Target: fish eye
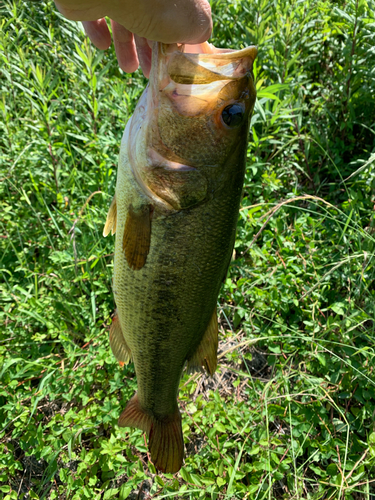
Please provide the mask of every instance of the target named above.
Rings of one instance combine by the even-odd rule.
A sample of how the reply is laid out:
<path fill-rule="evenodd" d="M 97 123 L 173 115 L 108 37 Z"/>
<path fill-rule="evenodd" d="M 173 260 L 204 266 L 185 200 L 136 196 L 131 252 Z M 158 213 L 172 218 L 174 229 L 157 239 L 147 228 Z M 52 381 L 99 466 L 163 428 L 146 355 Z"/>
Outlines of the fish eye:
<path fill-rule="evenodd" d="M 224 123 L 228 126 L 232 128 L 239 126 L 242 122 L 242 121 L 244 114 L 244 110 L 242 106 L 238 104 L 232 104 L 234 105 L 230 105 L 226 106 L 222 112 L 222 119 Z"/>

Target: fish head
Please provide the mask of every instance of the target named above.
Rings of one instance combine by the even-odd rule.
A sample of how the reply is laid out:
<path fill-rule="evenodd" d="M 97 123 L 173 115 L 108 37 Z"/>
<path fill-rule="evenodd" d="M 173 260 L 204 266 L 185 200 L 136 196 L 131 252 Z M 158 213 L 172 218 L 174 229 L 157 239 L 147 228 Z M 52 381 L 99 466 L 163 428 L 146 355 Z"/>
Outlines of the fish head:
<path fill-rule="evenodd" d="M 132 168 L 145 188 L 154 193 L 150 172 L 161 171 L 174 172 L 177 184 L 181 182 L 181 172 L 198 171 L 194 178 L 201 178 L 199 185 L 207 192 L 213 192 L 240 164 L 244 166 L 244 159 L 248 137 L 249 122 L 254 106 L 256 95 L 252 69 L 257 50 L 254 46 L 240 50 L 218 49 L 207 43 L 195 46 L 173 44 L 169 45 L 154 42 L 153 55 L 149 86 L 139 105 L 139 110 L 134 115 L 133 131 L 129 155 L 133 155 Z M 173 183 L 173 176 L 169 175 L 165 183 Z M 143 139 L 139 140 L 141 134 Z"/>

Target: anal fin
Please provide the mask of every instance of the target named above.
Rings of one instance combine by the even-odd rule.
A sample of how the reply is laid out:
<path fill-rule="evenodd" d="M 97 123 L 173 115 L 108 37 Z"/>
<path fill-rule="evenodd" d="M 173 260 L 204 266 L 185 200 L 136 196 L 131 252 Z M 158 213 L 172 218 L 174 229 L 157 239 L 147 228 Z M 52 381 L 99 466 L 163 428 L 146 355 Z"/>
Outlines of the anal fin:
<path fill-rule="evenodd" d="M 149 450 L 151 455 L 151 459 L 157 469 L 166 473 L 175 473 L 180 470 L 183 462 L 184 451 L 184 447 L 180 412 L 177 407 L 174 414 L 158 419 L 141 408 L 137 394 L 135 394 L 128 403 L 126 407 L 119 417 L 118 423 L 120 427 L 136 427 L 146 432 L 149 438 Z"/>
<path fill-rule="evenodd" d="M 114 195 L 109 209 L 108 212 L 105 225 L 103 231 L 103 236 L 105 237 L 111 232 L 112 235 L 114 235 L 116 231 L 117 223 L 117 210 L 116 195 Z"/>
<path fill-rule="evenodd" d="M 131 352 L 126 342 L 123 334 L 118 316 L 116 312 L 111 324 L 109 336 L 110 345 L 112 352 L 118 361 L 122 364 L 126 364 L 130 362 L 131 358 Z"/>
<path fill-rule="evenodd" d="M 199 345 L 192 357 L 188 361 L 188 371 L 201 371 L 202 366 L 206 370 L 209 375 L 212 376 L 216 370 L 217 364 L 218 336 L 218 331 L 217 312 L 215 307 L 212 317 Z"/>
<path fill-rule="evenodd" d="M 123 238 L 123 248 L 129 267 L 134 270 L 140 270 L 145 265 L 150 248 L 151 232 L 151 225 L 152 205 L 145 205 L 142 209 L 135 211 L 130 205 L 126 220 Z"/>

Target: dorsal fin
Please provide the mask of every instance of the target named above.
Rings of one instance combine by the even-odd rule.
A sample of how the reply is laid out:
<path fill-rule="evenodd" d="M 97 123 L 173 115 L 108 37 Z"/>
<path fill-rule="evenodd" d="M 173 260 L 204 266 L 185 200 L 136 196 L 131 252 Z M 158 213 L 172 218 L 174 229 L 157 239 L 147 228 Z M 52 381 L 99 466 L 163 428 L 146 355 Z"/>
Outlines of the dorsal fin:
<path fill-rule="evenodd" d="M 117 312 L 116 310 L 110 329 L 109 337 L 110 345 L 112 352 L 118 361 L 122 364 L 126 364 L 130 362 L 131 358 L 131 352 L 126 342 L 123 334 Z"/>
<path fill-rule="evenodd" d="M 112 235 L 114 235 L 116 231 L 117 223 L 117 212 L 116 195 L 114 195 L 107 215 L 106 221 L 103 232 L 103 236 L 105 237 L 111 232 Z"/>

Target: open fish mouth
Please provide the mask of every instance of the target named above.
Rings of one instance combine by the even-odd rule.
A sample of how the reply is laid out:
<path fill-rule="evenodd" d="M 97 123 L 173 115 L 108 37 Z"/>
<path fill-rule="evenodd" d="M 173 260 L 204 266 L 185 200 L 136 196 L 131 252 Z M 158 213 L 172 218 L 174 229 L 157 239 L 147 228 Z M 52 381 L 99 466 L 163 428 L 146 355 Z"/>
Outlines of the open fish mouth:
<path fill-rule="evenodd" d="M 168 46 L 161 44 L 159 49 L 162 56 L 166 57 L 170 54 L 168 62 L 166 65 L 167 71 L 171 79 L 177 83 L 194 84 L 206 84 L 212 81 L 232 79 L 236 79 L 241 77 L 248 72 L 252 72 L 253 62 L 257 54 L 257 48 L 253 46 L 248 47 L 241 50 L 223 49 L 217 48 L 207 42 L 206 43 L 197 45 L 186 45 Z"/>
<path fill-rule="evenodd" d="M 168 45 L 154 42 L 153 57 L 150 78 L 150 93 L 147 106 L 150 112 L 162 104 L 162 97 L 165 95 L 181 105 L 176 107 L 177 111 L 194 115 L 199 111 L 204 112 L 207 107 L 212 106 L 216 96 L 229 81 L 236 81 L 247 75 L 253 79 L 253 62 L 257 54 L 257 48 L 253 46 L 239 50 L 219 49 L 208 43 L 196 45 L 182 45 L 174 44 Z M 206 101 L 206 106 L 202 106 L 202 101 Z"/>
<path fill-rule="evenodd" d="M 147 181 L 148 173 L 155 168 L 184 172 L 202 167 L 216 167 L 220 162 L 220 158 L 215 158 L 215 154 L 210 154 L 210 162 L 203 151 L 206 147 L 200 138 L 191 138 L 191 147 L 185 148 L 189 136 L 192 119 L 198 119 L 202 131 L 201 138 L 208 140 L 207 149 L 214 150 L 214 142 L 221 140 L 225 142 L 237 126 L 242 126 L 242 116 L 245 120 L 251 113 L 255 100 L 255 90 L 252 70 L 257 48 L 253 46 L 239 50 L 219 49 L 208 43 L 196 45 L 163 44 L 155 42 L 153 46 L 152 64 L 149 84 L 141 99 L 129 124 L 124 138 L 128 145 L 128 154 L 134 176 L 145 194 L 153 199 L 156 204 L 172 208 L 169 203 L 158 196 Z M 199 156 L 193 151 L 200 151 Z"/>

